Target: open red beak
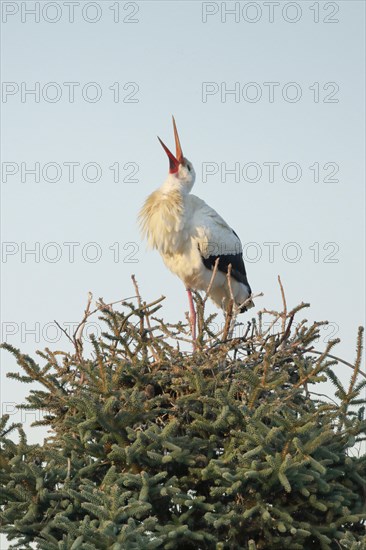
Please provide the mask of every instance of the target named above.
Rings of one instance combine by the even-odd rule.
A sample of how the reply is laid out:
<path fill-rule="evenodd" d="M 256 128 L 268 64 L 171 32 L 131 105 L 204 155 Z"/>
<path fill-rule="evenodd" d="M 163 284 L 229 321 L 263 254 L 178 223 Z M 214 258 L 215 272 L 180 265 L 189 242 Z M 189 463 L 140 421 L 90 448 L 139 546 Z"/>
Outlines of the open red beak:
<path fill-rule="evenodd" d="M 178 171 L 179 165 L 179 161 L 172 153 L 160 138 L 158 136 L 158 140 L 159 140 L 167 155 L 169 159 L 169 163 L 170 167 L 169 171 L 170 173 L 174 173 Z"/>
<path fill-rule="evenodd" d="M 175 120 L 173 115 L 172 119 L 173 123 L 174 133 L 176 148 L 176 157 L 181 164 L 183 161 L 183 154 L 176 125 Z"/>
<path fill-rule="evenodd" d="M 169 159 L 170 169 L 169 168 L 170 173 L 174 173 L 178 171 L 180 165 L 183 161 L 183 154 L 175 121 L 173 116 L 173 123 L 174 133 L 176 148 L 176 153 L 175 157 L 172 153 L 159 137 L 158 138 L 167 155 Z"/>

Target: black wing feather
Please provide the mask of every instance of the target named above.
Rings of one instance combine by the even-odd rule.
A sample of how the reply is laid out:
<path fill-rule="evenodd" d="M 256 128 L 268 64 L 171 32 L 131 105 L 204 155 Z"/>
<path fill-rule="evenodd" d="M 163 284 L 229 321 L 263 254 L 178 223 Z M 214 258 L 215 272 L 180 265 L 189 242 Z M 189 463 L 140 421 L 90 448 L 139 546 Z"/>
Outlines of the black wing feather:
<path fill-rule="evenodd" d="M 236 253 L 238 254 L 233 254 L 211 255 L 206 258 L 201 255 L 203 263 L 208 270 L 213 270 L 216 262 L 217 258 L 219 258 L 218 266 L 218 270 L 226 274 L 227 274 L 229 265 L 231 264 L 231 275 L 234 279 L 248 287 L 249 293 L 251 293 L 251 289 L 248 282 L 245 268 L 242 253 Z M 238 235 L 232 230 L 236 237 L 239 239 Z"/>

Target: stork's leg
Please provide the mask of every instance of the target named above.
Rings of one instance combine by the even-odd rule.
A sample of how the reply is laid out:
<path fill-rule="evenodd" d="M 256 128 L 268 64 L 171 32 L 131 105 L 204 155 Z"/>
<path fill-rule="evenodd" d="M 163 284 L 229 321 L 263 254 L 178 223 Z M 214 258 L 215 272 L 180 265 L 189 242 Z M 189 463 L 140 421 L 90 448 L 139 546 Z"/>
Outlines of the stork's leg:
<path fill-rule="evenodd" d="M 191 330 L 192 338 L 194 345 L 195 347 L 196 337 L 196 313 L 195 309 L 191 290 L 188 287 L 187 290 L 189 303 L 190 317 Z"/>

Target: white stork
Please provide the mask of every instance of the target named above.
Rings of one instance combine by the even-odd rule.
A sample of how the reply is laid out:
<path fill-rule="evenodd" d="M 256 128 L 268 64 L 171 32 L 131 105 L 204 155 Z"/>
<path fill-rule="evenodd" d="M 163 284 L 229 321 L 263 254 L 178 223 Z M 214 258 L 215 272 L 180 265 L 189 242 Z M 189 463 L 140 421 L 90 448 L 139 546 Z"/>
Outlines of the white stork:
<path fill-rule="evenodd" d="M 198 197 L 190 193 L 195 181 L 195 172 L 191 163 L 183 155 L 174 118 L 173 122 L 176 150 L 175 157 L 159 137 L 158 139 L 168 156 L 170 166 L 169 173 L 164 183 L 146 199 L 139 216 L 142 235 L 148 239 L 148 244 L 159 251 L 167 267 L 182 280 L 188 292 L 192 337 L 195 341 L 196 315 L 191 290 L 209 290 L 209 297 L 219 307 L 226 310 L 232 295 L 236 310 L 242 312 L 255 305 L 250 299 L 251 289 L 247 279 L 242 253 L 242 246 L 238 236 L 217 212 Z M 213 269 L 218 258 L 217 271 L 215 276 L 212 280 Z M 227 275 L 231 263 L 230 284 Z"/>

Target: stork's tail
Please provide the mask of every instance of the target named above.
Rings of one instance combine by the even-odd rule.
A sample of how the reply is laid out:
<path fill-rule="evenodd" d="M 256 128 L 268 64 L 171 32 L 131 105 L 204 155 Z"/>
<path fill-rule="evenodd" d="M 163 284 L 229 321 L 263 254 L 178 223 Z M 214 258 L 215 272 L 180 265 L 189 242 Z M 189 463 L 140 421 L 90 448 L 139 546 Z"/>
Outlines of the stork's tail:
<path fill-rule="evenodd" d="M 255 305 L 250 296 L 249 296 L 242 305 L 238 305 L 240 306 L 239 313 L 243 313 L 247 311 L 249 309 L 255 306 Z"/>

